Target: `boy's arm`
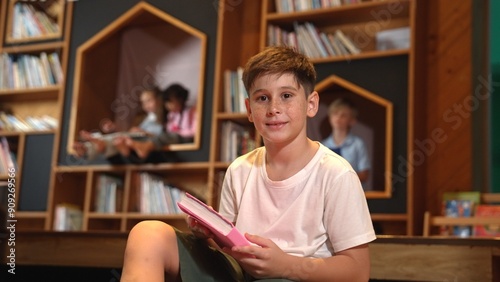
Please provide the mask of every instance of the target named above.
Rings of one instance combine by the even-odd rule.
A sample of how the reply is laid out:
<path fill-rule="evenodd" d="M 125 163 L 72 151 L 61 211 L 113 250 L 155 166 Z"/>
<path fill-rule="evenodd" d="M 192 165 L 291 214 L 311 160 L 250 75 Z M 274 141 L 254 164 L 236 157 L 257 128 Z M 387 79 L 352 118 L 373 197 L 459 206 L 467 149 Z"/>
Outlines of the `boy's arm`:
<path fill-rule="evenodd" d="M 292 272 L 286 278 L 296 281 L 369 281 L 370 265 L 368 244 L 364 244 L 338 253 L 334 256 L 327 258 L 309 258 L 295 257 L 291 256 L 290 261 L 285 267 L 291 268 Z M 300 269 L 300 264 L 309 266 Z"/>
<path fill-rule="evenodd" d="M 331 257 L 325 258 L 306 258 L 290 255 L 285 253 L 275 244 L 271 240 L 259 236 L 246 234 L 248 240 L 260 246 L 260 247 L 253 246 L 233 247 L 231 250 L 223 249 L 228 253 L 233 256 L 248 273 L 256 278 L 285 278 L 296 281 L 363 281 L 369 281 L 370 265 L 368 243 L 342 251 Z"/>

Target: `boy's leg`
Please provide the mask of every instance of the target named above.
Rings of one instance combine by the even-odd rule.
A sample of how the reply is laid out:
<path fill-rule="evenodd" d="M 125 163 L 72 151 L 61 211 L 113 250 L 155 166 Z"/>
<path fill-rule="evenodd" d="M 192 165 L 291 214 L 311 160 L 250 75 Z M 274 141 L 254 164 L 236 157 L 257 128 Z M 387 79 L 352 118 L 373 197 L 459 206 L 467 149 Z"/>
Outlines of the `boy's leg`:
<path fill-rule="evenodd" d="M 130 232 L 127 242 L 125 253 L 123 270 L 121 280 L 122 282 L 137 281 L 164 281 L 165 276 L 170 281 L 180 281 L 179 274 L 179 258 L 176 234 L 173 228 L 163 222 L 157 221 L 143 221 L 135 226 Z"/>

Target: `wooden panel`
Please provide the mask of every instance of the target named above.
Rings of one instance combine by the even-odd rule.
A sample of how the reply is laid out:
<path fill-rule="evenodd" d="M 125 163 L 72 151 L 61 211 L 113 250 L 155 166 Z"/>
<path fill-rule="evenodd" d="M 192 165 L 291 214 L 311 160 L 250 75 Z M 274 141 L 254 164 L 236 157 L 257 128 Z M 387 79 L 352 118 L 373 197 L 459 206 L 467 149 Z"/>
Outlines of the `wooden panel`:
<path fill-rule="evenodd" d="M 51 232 L 43 233 L 35 232 L 33 233 L 18 233 L 16 248 L 16 263 L 23 265 L 47 265 L 70 266 L 118 267 L 122 266 L 124 253 L 126 242 L 126 233 L 107 234 L 105 233 L 63 233 Z"/>
<path fill-rule="evenodd" d="M 491 247 L 483 246 L 465 246 L 414 244 L 382 244 L 370 243 L 371 267 L 370 279 L 386 279 L 402 281 L 492 281 L 493 270 L 492 261 L 493 252 Z"/>
<path fill-rule="evenodd" d="M 424 207 L 434 214 L 439 214 L 441 210 L 441 201 L 442 193 L 446 191 L 465 190 L 472 190 L 472 182 L 471 151 L 472 147 L 471 128 L 472 124 L 471 117 L 471 92 L 472 86 L 471 59 L 471 1 L 435 0 L 418 2 L 423 5 L 427 19 L 423 37 L 423 43 L 418 45 L 423 51 L 425 66 L 423 72 L 425 84 L 422 88 L 422 92 L 415 93 L 415 112 L 414 116 L 415 130 L 415 135 L 413 139 L 413 152 L 408 156 L 412 158 L 415 177 L 414 195 L 422 195 L 415 201 L 414 234 L 421 234 Z"/>

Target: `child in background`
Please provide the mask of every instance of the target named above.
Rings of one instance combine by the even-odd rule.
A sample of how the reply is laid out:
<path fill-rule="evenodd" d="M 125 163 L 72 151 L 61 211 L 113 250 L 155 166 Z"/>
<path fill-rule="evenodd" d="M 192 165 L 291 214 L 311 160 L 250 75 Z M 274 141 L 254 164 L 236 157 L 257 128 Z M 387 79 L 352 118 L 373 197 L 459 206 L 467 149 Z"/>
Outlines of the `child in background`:
<path fill-rule="evenodd" d="M 195 281 L 254 281 L 259 279 L 280 278 L 271 281 L 368 281 L 370 269 L 368 243 L 376 238 L 364 194 L 359 179 L 349 163 L 320 143 L 307 139 L 306 130 L 307 118 L 317 114 L 320 95 L 314 89 L 316 73 L 308 58 L 289 47 L 275 46 L 268 48 L 250 59 L 243 72 L 243 81 L 249 97 L 246 101 L 247 116 L 263 139 L 264 146 L 236 159 L 227 170 L 222 189 L 219 210 L 222 215 L 231 220 L 253 245 L 219 249 L 210 238 L 210 232 L 190 217 L 186 220 L 194 234 L 186 234 L 160 221 L 144 221 L 136 225 L 130 232 L 126 247 L 121 281 Z"/>
<path fill-rule="evenodd" d="M 142 113 L 138 114 L 132 127 L 126 133 L 120 132 L 112 133 L 115 126 L 113 122 L 109 120 L 102 123 L 103 130 L 106 134 L 97 134 L 82 130 L 79 134 L 81 142 L 76 142 L 73 146 L 77 156 L 90 160 L 95 159 L 98 155 L 102 155 L 108 159 L 112 159 L 119 154 L 119 148 L 121 144 L 121 138 L 130 134 L 139 136 L 150 137 L 159 135 L 162 131 L 162 113 L 161 102 L 158 95 L 159 91 L 156 89 L 146 89 L 141 92 L 140 99 Z"/>
<path fill-rule="evenodd" d="M 162 96 L 166 113 L 166 118 L 165 131 L 158 135 L 154 136 L 150 139 L 145 141 L 137 141 L 125 136 L 123 142 L 126 145 L 120 146 L 122 155 L 128 156 L 131 150 L 135 152 L 139 158 L 146 159 L 152 151 L 158 151 L 162 150 L 164 146 L 171 144 L 188 143 L 193 142 L 197 127 L 196 108 L 187 106 L 189 95 L 188 90 L 179 84 L 171 84 L 166 90 L 162 92 Z"/>
<path fill-rule="evenodd" d="M 352 134 L 351 129 L 357 120 L 357 109 L 353 103 L 346 98 L 338 98 L 330 104 L 328 111 L 329 122 L 332 128 L 332 132 L 330 136 L 322 141 L 322 144 L 329 148 L 333 151 L 340 155 L 349 162 L 360 178 L 361 182 L 368 180 L 371 167 L 366 147 L 364 141 L 359 137 Z"/>

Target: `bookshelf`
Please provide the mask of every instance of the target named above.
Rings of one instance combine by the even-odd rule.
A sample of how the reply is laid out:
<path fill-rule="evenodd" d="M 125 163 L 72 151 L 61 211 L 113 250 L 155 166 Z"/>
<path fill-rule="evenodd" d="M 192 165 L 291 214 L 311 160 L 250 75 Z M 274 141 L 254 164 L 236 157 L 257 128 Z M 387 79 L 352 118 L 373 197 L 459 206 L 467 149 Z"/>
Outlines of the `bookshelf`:
<path fill-rule="evenodd" d="M 373 221 L 380 226 L 383 234 L 394 234 L 409 235 L 413 234 L 413 195 L 412 176 L 405 171 L 406 182 L 394 184 L 390 179 L 390 172 L 396 170 L 394 158 L 398 155 L 405 155 L 413 146 L 411 139 L 413 127 L 412 111 L 415 58 L 414 46 L 415 42 L 416 1 L 409 0 L 397 1 L 360 1 L 352 4 L 287 12 L 277 12 L 278 1 L 270 0 L 262 1 L 241 1 L 237 3 L 219 1 L 219 18 L 216 54 L 215 77 L 210 158 L 213 168 L 210 173 L 213 180 L 225 170 L 229 163 L 221 160 L 222 125 L 230 121 L 248 129 L 257 144 L 261 144 L 260 138 L 246 118 L 246 114 L 225 111 L 225 74 L 228 70 L 235 71 L 246 63 L 250 57 L 269 45 L 270 33 L 278 30 L 293 33 L 297 24 L 311 23 L 317 32 L 333 34 L 339 29 L 360 49 L 360 53 L 310 58 L 318 70 L 318 81 L 327 80 L 330 75 L 338 75 L 349 82 L 356 89 L 366 89 L 379 95 L 399 110 L 393 119 L 407 122 L 402 124 L 394 122 L 394 137 L 390 129 L 384 137 L 389 147 L 385 146 L 385 170 L 382 177 L 385 187 L 380 191 L 366 192 L 372 214 Z M 376 40 L 377 32 L 391 30 L 401 28 L 409 29 L 409 44 L 403 48 L 385 49 L 377 48 Z M 399 75 L 398 81 L 404 82 L 395 84 L 395 92 L 388 89 L 391 82 L 383 75 L 384 70 L 387 76 Z M 320 90 L 320 95 L 327 95 L 331 92 L 337 92 L 337 88 L 328 84 Z M 208 192 L 217 196 L 219 187 L 211 185 Z M 393 139 L 397 139 L 402 145 L 392 147 Z M 382 112 L 382 117 L 392 114 Z M 408 114 L 400 115 L 408 109 Z"/>
<path fill-rule="evenodd" d="M 121 114 L 116 108 L 116 102 L 127 102 L 119 105 L 121 109 L 134 101 L 132 95 L 151 84 L 158 83 L 160 88 L 174 82 L 178 82 L 195 90 L 189 95 L 196 95 L 197 123 L 201 126 L 205 69 L 206 35 L 160 9 L 143 1 L 139 1 L 81 44 L 76 49 L 73 83 L 70 110 L 65 112 L 69 119 L 66 148 L 59 148 L 61 163 L 55 166 L 51 172 L 52 184 L 49 189 L 48 196 L 47 213 L 50 219 L 46 223 L 43 229 L 53 231 L 57 223 L 56 214 L 60 206 L 69 205 L 81 210 L 82 220 L 78 230 L 84 232 L 128 232 L 134 225 L 143 220 L 153 219 L 165 221 L 181 230 L 186 230 L 185 215 L 163 210 L 155 200 L 165 196 L 165 189 L 158 189 L 159 185 L 169 185 L 188 192 L 208 202 L 210 195 L 206 193 L 209 180 L 209 163 L 201 161 L 187 161 L 171 162 L 135 164 L 111 164 L 103 159 L 87 162 L 73 158 L 64 159 L 65 153 L 71 154 L 73 141 L 77 139 L 79 130 L 98 128 L 103 117 L 115 120 L 114 115 Z M 104 193 L 106 200 L 112 207 L 110 211 L 104 211 L 97 207 L 102 199 L 99 190 L 103 187 L 101 182 L 102 178 L 113 178 L 117 180 L 114 192 Z M 193 144 L 170 144 L 168 150 L 195 150 L 200 147 L 201 139 L 201 128 Z M 124 70 L 124 65 L 131 64 L 123 54 L 133 49 L 134 68 Z M 148 175 L 158 180 L 155 184 L 145 184 L 141 175 Z M 193 69 L 188 76 L 180 77 L 186 64 Z M 172 69 L 162 69 L 159 64 L 161 60 L 170 62 Z M 167 80 L 161 81 L 162 76 L 153 77 L 154 73 L 163 74 Z M 135 44 L 139 39 L 143 40 L 140 44 Z M 117 94 L 125 94 L 129 96 L 121 97 Z M 150 195 L 146 201 L 144 195 Z"/>
<path fill-rule="evenodd" d="M 61 115 L 66 83 L 64 77 L 67 68 L 70 30 L 71 30 L 73 4 L 67 1 L 59 0 L 35 1 L 22 1 L 11 0 L 1 2 L 0 21 L 3 27 L 0 31 L 0 53 L 2 53 L 2 83 L 0 87 L 0 110 L 15 117 L 19 120 L 30 121 L 29 117 L 50 117 L 52 127 L 41 127 L 31 123 L 25 127 L 14 126 L 4 120 L 4 126 L 0 131 L 0 137 L 7 139 L 11 151 L 15 157 L 17 168 L 15 173 L 16 189 L 16 218 L 23 219 L 18 221 L 16 227 L 20 230 L 43 230 L 46 223 L 50 221 L 50 216 L 47 212 L 44 200 L 36 200 L 41 194 L 37 191 L 48 191 L 51 181 L 48 177 L 57 150 L 61 124 Z M 37 150 L 38 145 L 52 150 Z M 8 176 L 1 174 L 0 179 L 5 180 Z M 34 32 L 35 27 L 38 31 Z"/>

